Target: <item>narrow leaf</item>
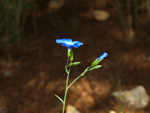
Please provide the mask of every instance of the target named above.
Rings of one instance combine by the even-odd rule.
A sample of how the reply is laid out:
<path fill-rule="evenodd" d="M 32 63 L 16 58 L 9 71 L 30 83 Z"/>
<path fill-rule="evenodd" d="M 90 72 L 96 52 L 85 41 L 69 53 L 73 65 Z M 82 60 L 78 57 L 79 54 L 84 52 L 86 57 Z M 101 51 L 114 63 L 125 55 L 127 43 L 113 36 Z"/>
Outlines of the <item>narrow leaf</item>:
<path fill-rule="evenodd" d="M 94 70 L 92 69 L 97 69 L 101 67 L 102 67 L 102 65 L 98 65 L 93 67 L 88 71 Z"/>
<path fill-rule="evenodd" d="M 98 66 L 94 66 L 93 69 L 97 69 L 103 66 L 101 65 L 96 65 Z"/>
<path fill-rule="evenodd" d="M 59 100 L 63 103 L 63 101 L 58 95 L 54 94 Z"/>
<path fill-rule="evenodd" d="M 71 66 L 76 66 L 80 64 L 82 62 L 72 62 L 74 63 L 70 63 L 68 66 L 68 67 Z"/>

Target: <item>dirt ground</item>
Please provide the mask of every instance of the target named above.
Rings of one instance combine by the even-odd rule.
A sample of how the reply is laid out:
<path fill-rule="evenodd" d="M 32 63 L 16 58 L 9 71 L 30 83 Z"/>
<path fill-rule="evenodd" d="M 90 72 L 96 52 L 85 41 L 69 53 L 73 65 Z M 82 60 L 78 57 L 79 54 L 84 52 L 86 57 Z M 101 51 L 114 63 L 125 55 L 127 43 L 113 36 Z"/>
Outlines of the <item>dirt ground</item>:
<path fill-rule="evenodd" d="M 0 49 L 0 107 L 6 107 L 8 113 L 61 113 L 62 106 L 58 99 L 53 95 L 56 94 L 63 98 L 65 87 L 66 74 L 64 68 L 66 61 L 66 48 L 56 43 L 56 39 L 69 38 L 83 42 L 85 44 L 77 49 L 73 49 L 74 53 L 74 61 L 81 61 L 82 63 L 78 66 L 71 69 L 70 81 L 77 77 L 88 66 L 105 51 L 110 55 L 107 58 L 101 62 L 102 68 L 89 72 L 72 86 L 68 92 L 67 101 L 67 105 L 72 105 L 78 109 L 82 113 L 106 113 L 112 110 L 114 110 L 119 113 L 119 103 L 114 102 L 111 96 L 112 92 L 119 90 L 118 87 L 121 87 L 122 90 L 126 89 L 130 89 L 138 85 L 143 85 L 150 95 L 150 36 L 149 28 L 150 24 L 150 15 L 139 16 L 139 26 L 137 27 L 133 26 L 133 42 L 130 42 L 124 31 L 122 30 L 118 13 L 114 3 L 110 0 L 105 0 L 104 4 L 101 0 L 96 0 L 100 3 L 91 2 L 79 4 L 79 2 L 74 2 L 76 3 L 69 2 L 56 11 L 50 12 L 48 7 L 44 7 L 46 3 L 42 7 L 38 7 L 36 16 L 37 22 L 37 31 L 33 27 L 31 17 L 29 16 L 26 23 L 24 38 L 19 42 L 15 41 L 7 44 L 7 49 Z M 98 21 L 91 16 L 90 11 L 97 9 L 104 10 L 110 14 L 110 17 L 104 21 Z M 138 110 L 134 110 L 124 105 L 123 108 L 124 113 L 150 113 L 150 108 L 149 104 L 146 108 Z M 6 51 L 8 51 L 11 60 L 7 59 Z M 6 48 L 2 43 L 0 48 Z"/>

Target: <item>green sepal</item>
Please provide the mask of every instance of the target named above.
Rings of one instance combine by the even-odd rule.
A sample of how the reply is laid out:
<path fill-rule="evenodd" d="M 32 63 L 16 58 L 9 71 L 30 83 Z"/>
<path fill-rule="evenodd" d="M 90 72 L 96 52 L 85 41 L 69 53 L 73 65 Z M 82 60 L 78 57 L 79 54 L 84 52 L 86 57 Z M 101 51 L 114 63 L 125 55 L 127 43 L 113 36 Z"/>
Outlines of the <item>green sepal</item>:
<path fill-rule="evenodd" d="M 58 95 L 54 94 L 59 100 L 63 103 L 63 101 Z"/>
<path fill-rule="evenodd" d="M 82 62 L 72 62 L 74 63 L 70 63 L 69 62 L 68 67 L 72 66 L 76 66 L 80 64 Z"/>
<path fill-rule="evenodd" d="M 89 71 L 92 71 L 94 69 L 99 69 L 99 68 L 103 66 L 101 65 L 97 65 L 95 66 L 90 68 Z"/>
<path fill-rule="evenodd" d="M 67 57 L 69 58 L 71 54 L 71 49 L 67 49 Z"/>
<path fill-rule="evenodd" d="M 74 61 L 73 60 L 73 51 L 71 51 L 70 56 L 70 62 Z"/>
<path fill-rule="evenodd" d="M 97 59 L 92 63 L 91 67 L 92 65 L 92 67 L 98 65 L 99 63 L 100 61 L 101 63 L 102 59 L 98 59 L 97 61 Z"/>

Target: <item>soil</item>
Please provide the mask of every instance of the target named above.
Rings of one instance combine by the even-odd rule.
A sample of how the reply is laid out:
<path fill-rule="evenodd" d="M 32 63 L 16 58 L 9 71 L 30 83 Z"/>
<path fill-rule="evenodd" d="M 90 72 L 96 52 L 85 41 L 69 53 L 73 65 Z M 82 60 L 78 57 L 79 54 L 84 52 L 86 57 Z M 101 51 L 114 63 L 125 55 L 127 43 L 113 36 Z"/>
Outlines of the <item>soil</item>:
<path fill-rule="evenodd" d="M 110 0 L 105 0 L 105 2 L 101 0 L 85 3 L 85 0 L 81 3 L 68 1 L 62 5 L 59 9 L 51 12 L 49 8 L 44 5 L 48 3 L 43 4 L 44 8 L 37 7 L 36 19 L 37 25 L 36 31 L 33 26 L 32 17 L 29 16 L 26 22 L 24 38 L 20 41 L 16 41 L 9 43 L 5 47 L 3 43 L 0 48 L 5 48 L 0 50 L 0 109 L 6 107 L 8 113 L 61 113 L 62 104 L 59 101 L 53 94 L 56 94 L 63 98 L 65 87 L 66 74 L 64 68 L 67 58 L 66 53 L 67 49 L 56 43 L 56 39 L 69 38 L 85 43 L 77 49 L 73 49 L 74 53 L 74 61 L 81 61 L 82 63 L 76 67 L 72 67 L 69 83 L 70 82 L 75 79 L 78 75 L 82 73 L 86 67 L 91 65 L 91 63 L 105 51 L 110 55 L 101 62 L 102 68 L 89 72 L 75 83 L 70 89 L 67 96 L 67 105 L 71 104 L 83 113 L 106 113 L 112 110 L 119 112 L 120 104 L 114 101 L 111 95 L 113 91 L 118 91 L 120 86 L 122 90 L 133 88 L 138 85 L 143 85 L 148 93 L 150 94 L 150 40 L 150 34 L 148 26 L 150 25 L 150 17 L 147 13 L 143 17 L 139 16 L 138 18 L 139 23 L 138 27 L 134 25 L 133 28 L 133 41 L 131 42 L 125 32 L 122 28 L 120 22 L 120 18 L 114 3 Z M 109 13 L 110 17 L 104 21 L 98 21 L 91 16 L 90 10 L 103 10 Z M 145 108 L 139 110 L 133 109 L 125 105 L 123 107 L 124 113 L 150 113 L 150 105 Z"/>

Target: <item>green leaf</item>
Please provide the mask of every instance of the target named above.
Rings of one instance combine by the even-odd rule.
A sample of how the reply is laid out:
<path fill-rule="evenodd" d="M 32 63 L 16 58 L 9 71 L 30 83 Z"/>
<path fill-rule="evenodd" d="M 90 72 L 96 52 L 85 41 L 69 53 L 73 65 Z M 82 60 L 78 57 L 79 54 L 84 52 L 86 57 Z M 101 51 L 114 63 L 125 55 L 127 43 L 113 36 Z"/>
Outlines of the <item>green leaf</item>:
<path fill-rule="evenodd" d="M 74 61 L 73 60 L 73 51 L 71 51 L 70 58 L 70 62 Z"/>
<path fill-rule="evenodd" d="M 97 65 L 88 70 L 91 71 L 94 69 L 97 69 L 103 66 L 101 65 Z"/>
<path fill-rule="evenodd" d="M 59 100 L 63 103 L 63 101 L 58 95 L 54 94 Z"/>
<path fill-rule="evenodd" d="M 82 62 L 72 62 L 74 63 L 70 63 L 69 62 L 68 67 L 72 66 L 76 66 L 80 64 Z"/>

